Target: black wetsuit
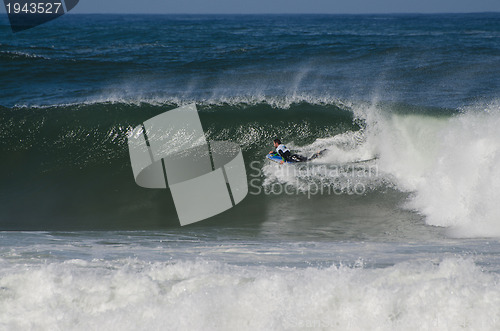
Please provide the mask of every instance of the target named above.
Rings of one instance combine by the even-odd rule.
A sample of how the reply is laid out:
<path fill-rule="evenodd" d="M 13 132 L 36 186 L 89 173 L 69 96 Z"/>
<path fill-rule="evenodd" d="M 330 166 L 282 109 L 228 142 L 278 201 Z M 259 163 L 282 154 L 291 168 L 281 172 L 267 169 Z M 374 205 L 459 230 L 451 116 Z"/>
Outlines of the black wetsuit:
<path fill-rule="evenodd" d="M 284 161 L 289 162 L 300 162 L 307 161 L 307 158 L 303 156 L 297 154 L 293 154 L 288 150 L 284 144 L 280 144 L 276 149 L 276 150 L 281 157 L 282 157 Z"/>

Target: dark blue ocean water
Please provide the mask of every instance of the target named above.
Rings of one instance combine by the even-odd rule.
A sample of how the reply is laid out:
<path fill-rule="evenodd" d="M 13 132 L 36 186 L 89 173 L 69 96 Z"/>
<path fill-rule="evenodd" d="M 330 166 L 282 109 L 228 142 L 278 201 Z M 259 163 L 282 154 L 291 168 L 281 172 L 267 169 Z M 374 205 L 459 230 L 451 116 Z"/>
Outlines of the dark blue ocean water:
<path fill-rule="evenodd" d="M 466 15 L 401 15 L 333 16 L 329 15 L 253 16 L 196 16 L 132 15 L 124 16 L 102 15 L 68 15 L 48 24 L 13 35 L 4 17 L 1 26 L 2 89 L 0 104 L 6 107 L 17 105 L 49 105 L 100 100 L 170 100 L 175 98 L 196 100 L 215 99 L 246 96 L 253 99 L 261 96 L 282 97 L 300 94 L 371 101 L 373 97 L 435 107 L 459 107 L 477 100 L 492 100 L 499 87 L 499 14 L 470 14 Z"/>
<path fill-rule="evenodd" d="M 194 15 L 70 15 L 13 35 L 4 16 L 0 21 L 0 329 L 171 329 L 222 330 L 319 329 L 499 329 L 500 209 L 498 203 L 500 183 L 500 13 L 438 15 L 255 15 L 206 16 Z M 169 190 L 147 190 L 134 184 L 126 138 L 134 127 L 160 113 L 193 102 L 197 105 L 207 139 L 235 141 L 242 147 L 250 188 L 244 201 L 225 213 L 181 229 Z M 284 167 L 264 162 L 273 138 L 280 137 L 295 152 L 306 155 L 325 149 L 324 157 L 301 167 Z"/>

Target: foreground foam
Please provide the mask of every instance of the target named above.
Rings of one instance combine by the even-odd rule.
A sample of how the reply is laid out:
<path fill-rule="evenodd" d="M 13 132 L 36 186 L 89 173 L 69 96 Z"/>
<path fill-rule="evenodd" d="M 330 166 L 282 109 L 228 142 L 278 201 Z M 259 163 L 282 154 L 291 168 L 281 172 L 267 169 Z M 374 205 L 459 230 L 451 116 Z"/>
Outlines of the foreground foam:
<path fill-rule="evenodd" d="M 482 330 L 496 330 L 500 326 L 497 317 L 500 312 L 500 279 L 498 275 L 484 272 L 470 260 L 450 258 L 437 263 L 425 262 L 407 262 L 383 269 L 363 269 L 361 265 L 305 269 L 237 266 L 200 260 L 171 263 L 153 263 L 135 260 L 93 261 L 73 260 L 42 265 L 10 265 L 4 260 L 0 278 L 0 329 L 69 329 L 78 330 L 101 329 L 142 330 L 150 329 L 195 330 L 318 329 L 325 328 L 359 330 L 373 329 L 398 330 L 435 330 L 464 328 Z"/>

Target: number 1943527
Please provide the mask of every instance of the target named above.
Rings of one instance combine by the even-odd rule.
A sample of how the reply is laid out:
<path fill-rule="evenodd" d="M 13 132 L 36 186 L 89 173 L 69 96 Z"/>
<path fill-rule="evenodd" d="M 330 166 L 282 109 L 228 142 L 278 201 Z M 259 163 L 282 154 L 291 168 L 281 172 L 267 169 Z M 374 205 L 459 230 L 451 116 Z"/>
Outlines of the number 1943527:
<path fill-rule="evenodd" d="M 26 3 L 22 4 L 13 2 L 15 3 L 8 3 L 5 5 L 8 14 L 54 14 L 65 13 L 61 2 L 43 2 L 35 3 L 37 2 L 30 3 Z"/>

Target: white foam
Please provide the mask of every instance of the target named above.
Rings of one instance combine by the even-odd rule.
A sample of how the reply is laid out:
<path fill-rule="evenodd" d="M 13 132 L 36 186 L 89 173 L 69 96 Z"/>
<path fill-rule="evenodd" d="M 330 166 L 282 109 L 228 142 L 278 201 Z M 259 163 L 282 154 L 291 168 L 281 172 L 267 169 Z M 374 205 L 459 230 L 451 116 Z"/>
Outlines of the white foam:
<path fill-rule="evenodd" d="M 500 275 L 481 271 L 472 260 L 449 258 L 438 262 L 406 262 L 382 269 L 364 269 L 361 265 L 306 269 L 238 266 L 200 260 L 171 263 L 133 260 L 94 261 L 72 260 L 47 264 L 16 264 L 0 261 L 3 267 L 0 273 L 0 329 L 83 330 L 264 330 L 319 329 L 360 330 L 374 329 L 393 330 L 435 330 L 452 329 L 497 330 L 500 326 Z"/>
<path fill-rule="evenodd" d="M 466 110 L 461 114 L 451 117 L 440 117 L 420 115 L 407 115 L 389 114 L 371 109 L 363 114 L 367 121 L 366 140 L 370 148 L 375 150 L 379 157 L 378 164 L 380 172 L 392 176 L 399 189 L 415 193 L 408 205 L 426 216 L 426 222 L 431 225 L 449 227 L 453 235 L 470 237 L 477 236 L 500 236 L 500 204 L 497 203 L 500 186 L 500 104 L 495 104 L 477 106 Z"/>
<path fill-rule="evenodd" d="M 374 159 L 375 151 L 366 141 L 366 137 L 363 130 L 358 131 L 350 131 L 331 137 L 318 139 L 310 145 L 304 146 L 295 146 L 292 142 L 286 144 L 292 151 L 306 156 L 310 156 L 317 152 L 322 151 L 322 156 L 305 164 L 298 164 L 281 166 L 274 163 L 266 163 L 263 168 L 264 179 L 263 184 L 264 189 L 272 192 L 277 190 L 272 187 L 276 184 L 284 184 L 294 187 L 300 192 L 307 192 L 315 194 L 350 194 L 363 194 L 370 190 L 380 187 L 385 179 L 378 174 L 378 167 Z"/>
<path fill-rule="evenodd" d="M 5 54 L 12 55 L 10 56 L 16 57 L 33 58 L 37 58 L 50 60 L 52 58 L 45 56 L 25 52 L 15 51 L 2 51 L 0 53 Z"/>

